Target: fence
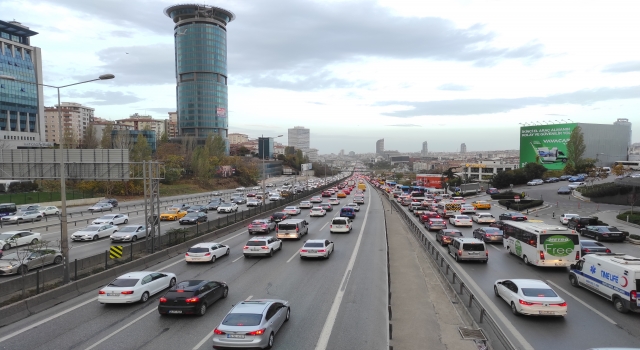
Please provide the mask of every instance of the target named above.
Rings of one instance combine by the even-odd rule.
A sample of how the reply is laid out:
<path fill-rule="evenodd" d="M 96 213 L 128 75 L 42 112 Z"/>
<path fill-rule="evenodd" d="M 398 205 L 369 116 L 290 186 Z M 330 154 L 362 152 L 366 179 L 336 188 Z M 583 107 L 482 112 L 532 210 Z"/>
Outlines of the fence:
<path fill-rule="evenodd" d="M 23 193 L 4 193 L 0 194 L 0 203 L 14 203 L 18 205 L 52 202 L 60 201 L 60 192 L 25 192 Z M 95 198 L 96 193 L 87 191 L 69 190 L 71 191 L 66 191 L 67 199 L 68 200 L 91 198 Z"/>

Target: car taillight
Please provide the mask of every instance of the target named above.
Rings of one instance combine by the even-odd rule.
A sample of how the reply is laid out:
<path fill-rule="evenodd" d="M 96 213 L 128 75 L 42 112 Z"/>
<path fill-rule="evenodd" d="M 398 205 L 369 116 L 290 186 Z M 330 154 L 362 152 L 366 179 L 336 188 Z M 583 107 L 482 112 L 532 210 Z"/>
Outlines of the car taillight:
<path fill-rule="evenodd" d="M 297 226 L 296 228 L 296 232 L 299 232 L 299 228 Z"/>
<path fill-rule="evenodd" d="M 106 292 L 102 290 L 101 291 L 100 289 L 99 294 L 102 295 L 106 294 Z"/>
<path fill-rule="evenodd" d="M 159 300 L 160 303 L 166 303 L 167 301 L 167 299 L 163 297 L 162 296 Z"/>
<path fill-rule="evenodd" d="M 267 228 L 267 226 L 268 225 L 264 224 L 263 223 L 262 228 Z"/>
<path fill-rule="evenodd" d="M 249 249 L 249 246 L 244 246 L 243 249 Z"/>
<path fill-rule="evenodd" d="M 186 254 L 185 252 L 185 256 L 189 256 L 189 255 L 188 251 Z"/>
<path fill-rule="evenodd" d="M 575 258 L 576 260 L 580 260 L 580 252 L 578 249 L 576 252 Z"/>
<path fill-rule="evenodd" d="M 585 248 L 582 250 L 586 253 L 590 252 L 591 251 L 587 248 Z"/>
<path fill-rule="evenodd" d="M 607 253 L 611 253 L 612 251 L 611 250 L 607 248 L 605 252 Z"/>
<path fill-rule="evenodd" d="M 262 249 L 268 249 L 268 246 L 261 246 Z"/>
<path fill-rule="evenodd" d="M 125 291 L 121 292 L 121 294 L 130 295 L 134 293 L 134 291 L 130 290 L 132 291 Z"/>
<path fill-rule="evenodd" d="M 485 250 L 485 253 L 488 258 L 488 250 Z"/>
<path fill-rule="evenodd" d="M 216 328 L 213 332 L 214 332 L 214 334 L 218 335 L 222 335 L 226 334 L 225 332 L 221 331 L 220 330 Z"/>
<path fill-rule="evenodd" d="M 196 303 L 200 301 L 201 300 L 197 297 L 192 297 L 194 298 L 188 298 L 184 301 L 187 303 Z"/>
<path fill-rule="evenodd" d="M 246 333 L 246 335 L 263 335 L 265 333 L 266 329 L 262 329 L 258 330 L 251 332 Z"/>
<path fill-rule="evenodd" d="M 550 306 L 554 306 L 565 307 L 567 306 L 567 303 L 565 302 L 561 302 L 563 303 L 551 304 L 550 305 Z"/>
<path fill-rule="evenodd" d="M 519 299 L 519 303 L 522 305 L 528 305 L 526 306 L 537 305 L 541 305 L 541 303 L 537 303 L 525 301 L 526 300 Z"/>
<path fill-rule="evenodd" d="M 637 292 L 636 290 L 632 290 L 630 293 L 630 297 L 631 301 L 634 301 L 634 303 L 637 299 Z"/>
<path fill-rule="evenodd" d="M 332 228 L 332 225 L 330 225 L 330 228 Z"/>
<path fill-rule="evenodd" d="M 462 255 L 462 251 L 460 250 L 458 250 L 458 256 L 461 256 Z"/>
<path fill-rule="evenodd" d="M 322 250 L 318 250 L 318 252 L 323 253 L 327 251 L 324 249 L 320 249 Z"/>
<path fill-rule="evenodd" d="M 539 256 L 540 260 L 545 260 L 545 256 L 544 251 L 539 251 Z"/>
<path fill-rule="evenodd" d="M 210 256 L 211 254 L 210 253 L 206 253 L 205 256 Z"/>
<path fill-rule="evenodd" d="M 309 252 L 307 250 L 301 249 L 300 252 Z"/>

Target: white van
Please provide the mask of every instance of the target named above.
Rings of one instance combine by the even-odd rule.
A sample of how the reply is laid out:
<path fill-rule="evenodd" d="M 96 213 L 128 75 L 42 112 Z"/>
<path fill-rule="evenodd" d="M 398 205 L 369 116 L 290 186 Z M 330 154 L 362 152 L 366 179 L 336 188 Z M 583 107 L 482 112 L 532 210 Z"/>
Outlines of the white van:
<path fill-rule="evenodd" d="M 447 247 L 447 248 L 456 261 L 469 260 L 479 260 L 484 263 L 488 263 L 488 251 L 484 242 L 475 238 L 471 238 L 455 237 Z"/>
<path fill-rule="evenodd" d="M 352 226 L 351 221 L 349 218 L 345 217 L 336 217 L 334 218 L 333 218 L 330 224 L 330 232 L 333 233 L 348 233 L 352 230 Z"/>
<path fill-rule="evenodd" d="M 638 298 L 638 287 L 640 287 L 640 258 L 638 258 L 619 253 L 595 253 L 584 255 L 577 263 L 571 265 L 569 276 L 570 283 L 576 287 L 582 287 L 591 291 L 613 302 L 614 308 L 621 313 L 625 313 L 630 311 L 640 312 L 640 301 Z"/>
<path fill-rule="evenodd" d="M 306 220 L 300 219 L 288 219 L 278 222 L 276 229 L 276 237 L 280 239 L 284 239 L 288 238 L 293 239 L 300 239 L 302 235 L 308 234 L 308 224 Z"/>

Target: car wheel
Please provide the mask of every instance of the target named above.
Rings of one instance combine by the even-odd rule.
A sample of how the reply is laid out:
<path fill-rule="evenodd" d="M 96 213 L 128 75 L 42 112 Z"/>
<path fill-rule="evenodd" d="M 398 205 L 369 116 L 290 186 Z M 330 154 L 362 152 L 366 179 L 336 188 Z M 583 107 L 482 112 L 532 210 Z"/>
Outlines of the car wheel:
<path fill-rule="evenodd" d="M 270 250 L 269 255 L 271 258 L 273 255 L 273 250 Z"/>
<path fill-rule="evenodd" d="M 62 262 L 63 258 L 61 256 L 57 256 L 54 260 L 53 263 L 56 264 L 60 264 Z"/>
<path fill-rule="evenodd" d="M 198 316 L 204 316 L 207 310 L 207 308 L 206 303 L 202 303 L 198 311 Z"/>
<path fill-rule="evenodd" d="M 56 210 L 55 215 L 59 215 L 60 213 L 61 212 L 57 211 Z"/>
<path fill-rule="evenodd" d="M 513 314 L 517 316 L 520 315 L 520 314 L 517 309 L 515 304 L 513 303 L 515 302 L 511 302 L 511 310 Z"/>
<path fill-rule="evenodd" d="M 214 263 L 216 260 L 216 256 L 217 255 L 213 254 L 211 259 L 210 262 L 210 263 Z"/>
<path fill-rule="evenodd" d="M 287 308 L 287 314 L 286 312 L 285 322 L 289 321 L 290 317 L 290 308 Z"/>
<path fill-rule="evenodd" d="M 459 258 L 457 254 L 454 254 L 454 260 L 457 262 L 459 262 Z"/>
<path fill-rule="evenodd" d="M 143 303 L 147 302 L 149 298 L 149 294 L 148 292 L 144 292 L 141 297 L 140 300 Z"/>
<path fill-rule="evenodd" d="M 494 293 L 496 297 L 500 297 L 497 287 L 497 286 L 494 285 Z"/>
<path fill-rule="evenodd" d="M 113 225 L 113 222 L 109 222 L 109 225 Z"/>
<path fill-rule="evenodd" d="M 230 249 L 227 249 L 225 253 L 226 256 L 229 256 L 230 254 Z"/>
<path fill-rule="evenodd" d="M 94 236 L 93 236 L 92 240 L 96 241 L 100 238 L 98 237 L 100 236 L 96 235 Z"/>
<path fill-rule="evenodd" d="M 32 244 L 34 245 L 38 243 L 38 239 L 34 239 L 31 241 L 31 245 Z"/>
<path fill-rule="evenodd" d="M 4 245 L 2 249 L 4 251 L 9 251 L 7 250 L 11 249 L 10 243 L 9 245 L 8 243 Z"/>
<path fill-rule="evenodd" d="M 579 284 L 576 277 L 572 274 L 570 274 L 569 277 L 570 284 L 575 287 L 578 287 L 579 285 Z"/>
<path fill-rule="evenodd" d="M 484 259 L 486 260 L 481 261 L 486 264 L 487 262 L 488 264 L 488 259 Z"/>
<path fill-rule="evenodd" d="M 135 242 L 137 239 L 137 235 L 133 235 L 132 240 L 132 242 Z"/>
<path fill-rule="evenodd" d="M 525 264 L 526 265 L 530 265 L 530 262 L 527 256 L 525 255 L 523 256 L 523 260 Z"/>
<path fill-rule="evenodd" d="M 124 222 L 124 224 L 127 224 L 128 223 L 128 219 L 125 219 Z"/>
<path fill-rule="evenodd" d="M 617 311 L 621 313 L 627 313 L 629 310 L 625 305 L 622 300 L 618 297 L 616 297 L 613 301 L 614 306 L 616 310 Z"/>
<path fill-rule="evenodd" d="M 271 349 L 273 347 L 274 341 L 274 335 L 272 331 L 269 336 L 268 343 L 265 349 Z"/>
<path fill-rule="evenodd" d="M 176 278 L 172 278 L 170 281 L 169 286 L 169 288 L 175 286 L 176 284 Z"/>

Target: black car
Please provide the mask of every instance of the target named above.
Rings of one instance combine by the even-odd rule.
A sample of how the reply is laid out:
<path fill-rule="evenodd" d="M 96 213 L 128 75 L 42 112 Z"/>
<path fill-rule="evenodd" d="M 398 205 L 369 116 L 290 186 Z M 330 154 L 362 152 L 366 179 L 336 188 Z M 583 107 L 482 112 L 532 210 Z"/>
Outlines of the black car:
<path fill-rule="evenodd" d="M 574 175 L 563 175 L 559 177 L 559 180 L 562 181 L 566 181 Z"/>
<path fill-rule="evenodd" d="M 582 236 L 590 236 L 598 241 L 605 240 L 610 240 L 619 242 L 623 242 L 625 239 L 625 235 L 621 231 L 614 227 L 610 226 L 586 226 L 579 231 Z"/>
<path fill-rule="evenodd" d="M 473 237 L 481 240 L 485 242 L 503 242 L 503 230 L 493 227 L 483 227 L 473 230 Z"/>
<path fill-rule="evenodd" d="M 206 312 L 207 307 L 213 305 L 217 300 L 228 297 L 228 285 L 223 282 L 200 280 L 186 280 L 178 283 L 169 290 L 164 296 L 159 299 L 158 311 L 161 315 L 176 314 L 195 314 L 202 317 Z"/>
<path fill-rule="evenodd" d="M 451 243 L 453 237 L 463 237 L 463 234 L 459 231 L 455 229 L 440 229 L 436 234 L 436 241 L 440 242 L 441 246 L 445 246 Z"/>
<path fill-rule="evenodd" d="M 186 203 L 182 203 L 182 204 L 175 205 L 172 207 L 176 207 L 181 209 L 180 210 L 186 211 L 191 207 L 190 205 Z"/>
<path fill-rule="evenodd" d="M 567 186 L 562 186 L 564 187 L 561 187 L 557 190 L 557 194 L 571 194 L 572 190 L 571 188 Z"/>
<path fill-rule="evenodd" d="M 597 217 L 581 217 L 577 216 L 569 219 L 567 224 L 567 228 L 575 230 L 580 233 L 582 229 L 588 226 L 595 226 L 599 225 L 606 226 L 606 224 L 600 223 Z"/>
<path fill-rule="evenodd" d="M 231 203 L 241 204 L 245 204 L 247 203 L 247 199 L 244 197 L 232 197 L 230 200 Z"/>
<path fill-rule="evenodd" d="M 217 200 L 213 200 L 206 205 L 207 210 L 217 210 L 217 209 L 220 205 L 221 204 L 225 202 L 223 201 Z"/>
<path fill-rule="evenodd" d="M 208 213 L 208 209 L 207 206 L 201 205 L 192 205 L 187 211 L 188 213 L 195 212 L 199 212 Z"/>
<path fill-rule="evenodd" d="M 199 222 L 205 222 L 209 219 L 208 218 L 206 214 L 202 212 L 193 212 L 189 213 L 179 220 L 179 224 L 181 225 L 186 224 L 196 224 Z"/>
<path fill-rule="evenodd" d="M 581 253 L 581 257 L 587 254 L 596 253 L 611 253 L 611 250 L 602 244 L 602 243 L 590 240 L 580 240 Z"/>
<path fill-rule="evenodd" d="M 499 220 L 503 220 L 520 221 L 525 221 L 529 219 L 524 215 L 520 213 L 516 212 L 507 212 L 499 215 Z"/>
<path fill-rule="evenodd" d="M 320 203 L 319 207 L 320 206 L 323 209 L 328 212 L 333 210 L 332 207 L 332 205 L 328 203 Z"/>
<path fill-rule="evenodd" d="M 110 198 L 112 199 L 104 199 L 99 201 L 98 203 L 107 203 L 111 204 L 114 208 L 117 207 L 118 207 L 118 201 L 116 199 Z"/>
<path fill-rule="evenodd" d="M 552 177 L 542 180 L 546 183 L 552 183 L 559 182 L 560 180 L 560 179 L 555 177 Z"/>
<path fill-rule="evenodd" d="M 276 222 L 276 223 L 284 220 L 289 219 L 290 216 L 286 213 L 282 212 L 276 212 L 270 217 L 271 221 Z"/>

